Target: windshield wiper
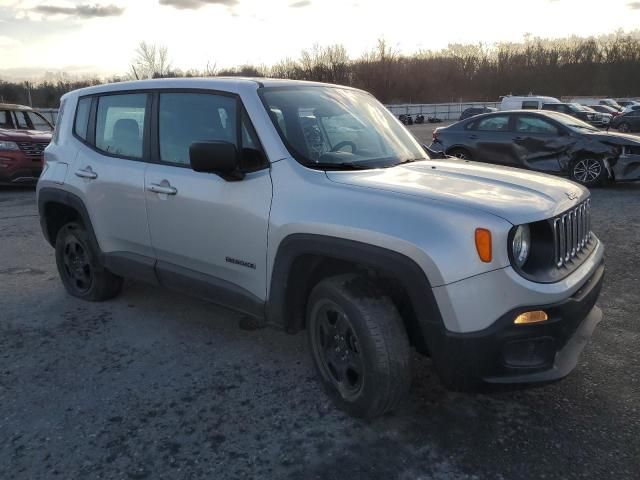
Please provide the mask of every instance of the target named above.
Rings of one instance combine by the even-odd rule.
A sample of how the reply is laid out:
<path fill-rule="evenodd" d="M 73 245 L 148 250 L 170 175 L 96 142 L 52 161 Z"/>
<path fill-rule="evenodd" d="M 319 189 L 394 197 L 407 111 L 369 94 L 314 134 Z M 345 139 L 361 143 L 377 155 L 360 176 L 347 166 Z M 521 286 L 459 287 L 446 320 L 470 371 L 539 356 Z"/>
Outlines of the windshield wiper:
<path fill-rule="evenodd" d="M 420 161 L 426 160 L 426 158 L 416 158 L 414 159 L 407 159 L 402 161 L 398 163 L 393 164 L 386 167 L 387 168 L 389 168 L 401 165 L 415 162 Z"/>
<path fill-rule="evenodd" d="M 366 170 L 370 168 L 365 166 L 359 165 L 352 163 L 345 162 L 339 163 L 332 163 L 328 162 L 324 163 L 321 162 L 315 163 L 316 162 L 307 164 L 308 167 L 316 167 L 324 169 L 343 170 Z"/>

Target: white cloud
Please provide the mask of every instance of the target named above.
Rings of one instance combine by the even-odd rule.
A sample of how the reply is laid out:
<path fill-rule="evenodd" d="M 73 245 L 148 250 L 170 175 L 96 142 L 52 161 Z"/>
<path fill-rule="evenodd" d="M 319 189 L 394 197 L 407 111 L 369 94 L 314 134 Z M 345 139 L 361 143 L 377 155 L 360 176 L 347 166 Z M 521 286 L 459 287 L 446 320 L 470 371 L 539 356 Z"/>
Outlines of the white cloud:
<path fill-rule="evenodd" d="M 450 43 L 520 41 L 524 31 L 536 36 L 596 35 L 622 29 L 637 29 L 640 10 L 630 10 L 631 0 L 610 0 L 606 2 L 587 0 L 528 0 L 527 15 L 513 8 L 514 0 L 446 0 L 436 11 L 438 19 L 456 18 L 451 21 L 434 21 L 433 3 L 422 0 L 397 0 L 392 4 L 387 0 L 56 0 L 0 0 L 0 68 L 39 68 L 42 72 L 59 69 L 65 65 L 91 65 L 108 72 L 126 72 L 139 41 L 166 45 L 173 65 L 180 69 L 203 68 L 209 62 L 223 68 L 249 63 L 271 64 L 287 57 L 297 57 L 302 49 L 311 47 L 316 43 L 323 45 L 343 43 L 353 58 L 374 47 L 378 38 L 383 37 L 392 45 L 407 53 L 420 49 L 440 49 Z M 77 6 L 114 5 L 126 9 L 121 15 L 92 20 L 80 17 Z M 33 10 L 42 5 L 52 5 L 74 14 L 46 16 Z M 94 10 L 82 10 L 88 14 Z"/>
<path fill-rule="evenodd" d="M 0 47 L 7 47 L 19 45 L 21 42 L 13 38 L 5 36 L 0 35 Z M 1 19 L 0 22 L 4 22 Z"/>
<path fill-rule="evenodd" d="M 238 2 L 238 0 L 161 0 L 158 2 L 162 5 L 171 6 L 178 9 L 189 9 L 193 10 L 198 9 L 206 5 L 225 5 L 230 7 L 236 5 Z"/>
<path fill-rule="evenodd" d="M 120 16 L 124 13 L 125 9 L 116 5 L 101 5 L 81 4 L 70 7 L 46 4 L 41 4 L 31 10 L 44 15 L 55 15 L 76 16 L 82 18 L 99 18 Z"/>

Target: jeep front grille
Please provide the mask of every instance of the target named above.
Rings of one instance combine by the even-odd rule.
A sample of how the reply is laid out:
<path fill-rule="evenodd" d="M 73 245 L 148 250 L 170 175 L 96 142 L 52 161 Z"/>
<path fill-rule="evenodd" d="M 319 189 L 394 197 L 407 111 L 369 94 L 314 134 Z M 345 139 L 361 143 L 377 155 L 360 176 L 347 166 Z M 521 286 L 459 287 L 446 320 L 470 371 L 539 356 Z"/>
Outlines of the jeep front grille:
<path fill-rule="evenodd" d="M 561 215 L 553 220 L 553 227 L 555 258 L 555 263 L 558 268 L 562 268 L 568 263 L 573 261 L 575 257 L 587 247 L 592 237 L 591 231 L 590 212 L 590 198 L 577 207 Z"/>
<path fill-rule="evenodd" d="M 24 154 L 31 158 L 36 159 L 40 159 L 42 156 L 45 148 L 47 147 L 48 143 L 24 142 L 17 142 L 20 149 Z"/>

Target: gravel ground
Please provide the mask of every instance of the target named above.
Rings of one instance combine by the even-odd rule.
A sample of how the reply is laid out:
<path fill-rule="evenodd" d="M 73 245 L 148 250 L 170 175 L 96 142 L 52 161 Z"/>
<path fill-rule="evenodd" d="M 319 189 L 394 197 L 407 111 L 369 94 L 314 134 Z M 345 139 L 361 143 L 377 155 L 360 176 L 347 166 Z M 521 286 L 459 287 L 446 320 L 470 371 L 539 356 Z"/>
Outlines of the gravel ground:
<path fill-rule="evenodd" d="M 53 252 L 40 233 L 33 190 L 0 190 L 0 478 L 5 479 L 145 479 L 245 478 L 334 479 L 397 479 L 640 478 L 640 329 L 637 322 L 640 299 L 640 184 L 627 184 L 593 191 L 595 232 L 607 243 L 607 280 L 599 303 L 606 315 L 583 354 L 575 372 L 562 382 L 525 391 L 484 394 L 459 394 L 445 391 L 425 358 L 414 357 L 415 378 L 409 402 L 394 414 L 369 423 L 353 419 L 334 409 L 317 385 L 303 334 L 292 336 L 270 329 L 247 331 L 239 328 L 240 316 L 212 305 L 165 290 L 130 282 L 117 300 L 99 304 L 84 303 L 66 295 L 56 273 Z"/>

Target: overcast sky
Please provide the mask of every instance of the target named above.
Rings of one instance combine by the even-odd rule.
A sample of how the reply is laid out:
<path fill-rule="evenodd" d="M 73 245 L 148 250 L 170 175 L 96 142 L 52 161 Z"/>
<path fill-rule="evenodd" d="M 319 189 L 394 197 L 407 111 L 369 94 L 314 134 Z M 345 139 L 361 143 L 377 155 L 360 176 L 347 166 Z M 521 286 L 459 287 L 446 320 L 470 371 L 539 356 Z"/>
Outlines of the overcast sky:
<path fill-rule="evenodd" d="M 0 78 L 41 77 L 44 71 L 66 71 L 73 74 L 94 73 L 102 75 L 124 73 L 127 69 L 137 44 L 142 40 L 167 46 L 174 68 L 204 68 L 208 61 L 220 68 L 248 63 L 271 64 L 285 57 L 297 57 L 302 49 L 315 44 L 343 43 L 353 57 L 374 46 L 377 38 L 384 37 L 390 44 L 407 53 L 422 49 L 437 49 L 456 42 L 520 41 L 525 33 L 546 37 L 561 37 L 573 34 L 588 36 L 612 32 L 617 29 L 633 30 L 640 25 L 640 1 L 616 0 L 260 0 L 0 0 Z"/>

